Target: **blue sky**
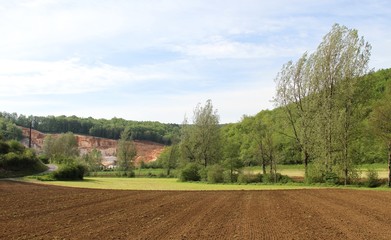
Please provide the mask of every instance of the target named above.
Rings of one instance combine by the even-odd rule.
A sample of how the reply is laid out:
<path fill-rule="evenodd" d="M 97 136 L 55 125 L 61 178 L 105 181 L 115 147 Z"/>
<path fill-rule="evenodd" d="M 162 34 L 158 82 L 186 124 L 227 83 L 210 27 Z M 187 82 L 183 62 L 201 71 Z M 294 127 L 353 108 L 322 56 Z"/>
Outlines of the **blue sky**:
<path fill-rule="evenodd" d="M 16 1 L 0 0 L 0 111 L 14 112 L 27 115 L 75 115 L 81 117 L 108 118 L 118 117 L 130 120 L 157 121 L 168 123 L 181 123 L 186 115 L 191 118 L 196 105 L 210 99 L 220 115 L 220 123 L 238 122 L 244 114 L 253 115 L 264 109 L 272 109 L 275 86 L 274 79 L 284 63 L 290 60 L 296 60 L 306 51 L 313 52 L 335 22 L 357 30 L 372 46 L 370 67 L 376 69 L 390 68 L 391 44 L 391 2 L 374 0 L 355 1 L 327 0 L 312 1 L 296 0 L 252 1 L 222 0 L 218 1 L 186 0 L 105 1 L 79 0 L 22 0 Z"/>

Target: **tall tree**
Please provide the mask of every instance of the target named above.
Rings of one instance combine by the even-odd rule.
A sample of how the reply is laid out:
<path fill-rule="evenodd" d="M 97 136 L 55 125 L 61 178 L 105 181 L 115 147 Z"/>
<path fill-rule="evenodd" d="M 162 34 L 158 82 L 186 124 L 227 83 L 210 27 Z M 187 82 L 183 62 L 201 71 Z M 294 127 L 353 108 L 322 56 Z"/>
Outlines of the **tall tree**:
<path fill-rule="evenodd" d="M 295 140 L 295 144 L 299 150 L 305 170 L 305 176 L 308 176 L 308 165 L 312 154 L 313 144 L 312 140 L 313 136 L 314 113 L 316 110 L 314 102 L 312 98 L 315 93 L 315 87 L 311 81 L 310 72 L 313 58 L 308 56 L 307 52 L 295 63 L 290 61 L 282 67 L 282 69 L 275 80 L 277 85 L 276 95 L 274 100 L 278 107 L 282 107 L 285 113 L 287 122 L 292 129 L 291 133 L 279 132 L 290 138 Z"/>
<path fill-rule="evenodd" d="M 181 145 L 183 157 L 191 162 L 196 162 L 201 164 L 205 167 L 219 161 L 221 156 L 220 144 L 219 121 L 219 117 L 216 110 L 214 110 L 211 100 L 207 100 L 205 106 L 197 105 L 193 113 L 193 121 L 191 125 L 187 123 L 187 119 L 185 119 L 183 127 Z"/>
<path fill-rule="evenodd" d="M 288 62 L 276 78 L 277 86 L 276 103 L 285 109 L 288 121 L 291 126 L 294 138 L 303 156 L 303 161 L 306 169 L 309 158 L 317 158 L 323 162 L 325 176 L 333 171 L 333 166 L 338 165 L 342 166 L 346 183 L 352 166 L 351 149 L 351 143 L 354 139 L 355 122 L 358 104 L 357 97 L 357 82 L 359 77 L 366 73 L 370 54 L 371 46 L 358 36 L 357 30 L 335 24 L 329 33 L 325 35 L 316 52 L 310 55 L 304 54 L 296 63 Z"/>
<path fill-rule="evenodd" d="M 130 128 L 125 128 L 123 132 L 121 133 L 121 137 L 119 141 L 118 142 L 117 153 L 117 157 L 119 169 L 121 171 L 125 171 L 125 173 L 129 172 L 133 173 L 134 165 L 134 161 L 137 154 L 136 146 L 135 145 L 133 141 L 132 141 Z"/>
<path fill-rule="evenodd" d="M 358 78 L 362 76 L 366 73 L 369 60 L 371 47 L 363 38 L 358 36 L 357 30 L 335 24 L 330 32 L 324 36 L 323 40 L 314 54 L 314 60 L 311 75 L 312 80 L 318 94 L 316 98 L 318 109 L 317 119 L 318 127 L 318 137 L 319 155 L 323 157 L 325 164 L 326 172 L 332 171 L 332 165 L 342 165 L 344 173 L 345 183 L 347 182 L 348 174 L 351 169 L 352 161 L 349 154 L 350 144 L 354 138 L 355 120 L 354 115 L 356 112 L 357 102 L 355 99 Z"/>

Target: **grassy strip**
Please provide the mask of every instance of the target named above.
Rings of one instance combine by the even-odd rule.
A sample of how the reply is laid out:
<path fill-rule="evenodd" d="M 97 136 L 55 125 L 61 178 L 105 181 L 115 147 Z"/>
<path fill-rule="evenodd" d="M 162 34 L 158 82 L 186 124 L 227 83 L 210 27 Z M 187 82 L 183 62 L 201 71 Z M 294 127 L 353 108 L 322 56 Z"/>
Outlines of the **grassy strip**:
<path fill-rule="evenodd" d="M 323 188 L 361 190 L 391 191 L 391 189 L 384 186 L 376 188 L 371 188 L 355 186 L 339 186 L 323 184 L 319 184 L 307 185 L 300 183 L 276 184 L 210 184 L 203 182 L 180 182 L 174 178 L 101 178 L 87 177 L 82 181 L 38 181 L 33 178 L 24 178 L 24 180 L 37 183 L 60 186 L 83 188 L 102 189 L 125 190 L 156 190 L 179 191 L 214 191 L 223 190 L 227 191 L 236 190 L 280 190 L 303 189 L 318 189 Z"/>
<path fill-rule="evenodd" d="M 38 182 L 40 183 L 61 186 L 84 188 L 107 189 L 130 190 L 179 190 L 183 191 L 190 190 L 271 190 L 294 189 L 301 189 L 314 188 L 314 186 L 307 186 L 300 184 L 278 184 L 274 185 L 258 184 L 249 184 L 245 185 L 235 184 L 211 184 L 199 182 L 180 182 L 174 178 L 107 178 L 85 177 L 85 181 L 60 181 Z M 28 179 L 30 181 L 34 180 Z"/>
<path fill-rule="evenodd" d="M 224 191 L 233 190 L 279 190 L 302 189 L 315 189 L 324 188 L 343 189 L 362 190 L 391 191 L 391 189 L 386 187 L 371 188 L 352 186 L 339 186 L 323 184 L 306 185 L 298 183 L 280 184 L 214 184 L 210 184 L 202 182 L 180 182 L 174 178 L 101 178 L 87 177 L 82 181 L 47 181 L 45 182 L 37 181 L 31 178 L 24 178 L 25 180 L 46 184 L 60 186 L 83 188 L 103 189 L 126 190 L 162 190 L 185 191 L 211 191 L 226 190 Z"/>
<path fill-rule="evenodd" d="M 387 165 L 386 163 L 375 163 L 373 164 L 363 164 L 358 166 L 359 171 L 361 171 L 361 177 L 366 177 L 367 171 L 369 169 L 377 170 L 379 178 L 387 178 L 388 174 Z M 290 177 L 304 177 L 304 167 L 301 163 L 297 165 L 277 165 L 277 171 L 283 175 L 286 175 Z M 251 173 L 255 174 L 257 173 L 261 173 L 262 170 L 260 166 L 256 166 L 252 167 L 246 167 L 242 170 L 247 173 Z M 269 170 L 268 168 L 267 171 Z"/>

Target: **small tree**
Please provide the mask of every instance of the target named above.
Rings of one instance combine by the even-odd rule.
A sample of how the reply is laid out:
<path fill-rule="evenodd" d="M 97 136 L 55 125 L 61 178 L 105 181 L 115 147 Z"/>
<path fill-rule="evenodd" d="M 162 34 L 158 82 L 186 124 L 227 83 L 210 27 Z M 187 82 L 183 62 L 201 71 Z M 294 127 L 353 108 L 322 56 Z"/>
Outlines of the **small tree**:
<path fill-rule="evenodd" d="M 98 150 L 95 147 L 91 152 L 84 155 L 83 158 L 88 169 L 88 171 L 94 172 L 99 171 L 102 165 L 102 153 Z"/>
<path fill-rule="evenodd" d="M 236 182 L 239 171 L 243 166 L 243 163 L 240 158 L 240 149 L 241 145 L 240 134 L 239 130 L 235 124 L 230 124 L 223 127 L 221 133 L 222 145 L 223 165 L 229 172 L 229 181 Z"/>
<path fill-rule="evenodd" d="M 130 171 L 130 174 L 133 175 L 134 165 L 134 161 L 137 154 L 136 146 L 135 145 L 131 138 L 131 132 L 129 128 L 125 128 L 125 130 L 121 133 L 121 137 L 119 141 L 118 142 L 117 152 L 118 166 L 119 166 L 118 170 L 123 171 L 125 171 L 125 174 Z"/>
<path fill-rule="evenodd" d="M 44 153 L 50 160 L 50 161 L 58 163 L 63 163 L 62 159 L 72 159 L 78 156 L 79 156 L 79 152 L 77 140 L 73 133 L 69 132 L 68 133 L 57 136 L 57 137 L 53 135 L 47 135 L 44 140 L 44 144 L 43 149 Z"/>

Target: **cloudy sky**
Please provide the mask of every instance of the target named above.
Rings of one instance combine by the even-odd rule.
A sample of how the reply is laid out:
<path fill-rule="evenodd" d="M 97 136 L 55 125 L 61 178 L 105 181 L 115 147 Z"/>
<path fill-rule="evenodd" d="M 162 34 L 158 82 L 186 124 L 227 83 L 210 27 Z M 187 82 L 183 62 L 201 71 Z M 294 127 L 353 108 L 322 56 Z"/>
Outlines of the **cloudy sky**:
<path fill-rule="evenodd" d="M 196 105 L 210 99 L 218 112 L 222 123 L 239 121 L 244 114 L 252 116 L 262 109 L 273 109 L 274 79 L 283 64 L 290 60 L 295 60 L 306 51 L 313 52 L 335 22 L 357 30 L 372 45 L 371 68 L 378 69 L 391 67 L 391 2 L 387 0 L 318 0 L 276 0 L 272 1 L 260 0 L 122 0 L 111 1 L 95 0 L 20 0 L 14 1 L 0 0 L 0 111 L 14 112 L 27 115 L 75 115 L 81 117 L 108 118 L 118 117 L 130 120 L 157 121 L 168 123 L 181 123 L 186 115 L 191 117 Z"/>

